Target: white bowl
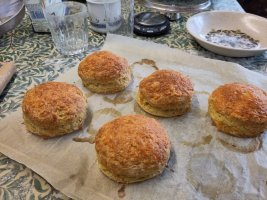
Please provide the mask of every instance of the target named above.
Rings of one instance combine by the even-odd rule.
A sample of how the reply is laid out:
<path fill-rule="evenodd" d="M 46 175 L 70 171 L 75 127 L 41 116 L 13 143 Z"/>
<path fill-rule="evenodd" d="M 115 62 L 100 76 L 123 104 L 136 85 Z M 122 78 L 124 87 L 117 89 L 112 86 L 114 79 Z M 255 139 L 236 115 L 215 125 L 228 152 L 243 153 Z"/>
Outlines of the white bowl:
<path fill-rule="evenodd" d="M 187 22 L 186 27 L 188 31 L 196 40 L 201 46 L 215 53 L 226 56 L 235 57 L 245 57 L 254 56 L 262 53 L 267 50 L 267 19 L 252 14 L 235 12 L 217 11 L 211 11 L 209 12 L 203 12 L 195 15 L 189 18 Z M 205 37 L 208 33 L 213 30 L 239 30 L 242 32 L 259 41 L 258 47 L 250 49 L 246 49 L 230 47 L 227 47 L 207 41 Z"/>

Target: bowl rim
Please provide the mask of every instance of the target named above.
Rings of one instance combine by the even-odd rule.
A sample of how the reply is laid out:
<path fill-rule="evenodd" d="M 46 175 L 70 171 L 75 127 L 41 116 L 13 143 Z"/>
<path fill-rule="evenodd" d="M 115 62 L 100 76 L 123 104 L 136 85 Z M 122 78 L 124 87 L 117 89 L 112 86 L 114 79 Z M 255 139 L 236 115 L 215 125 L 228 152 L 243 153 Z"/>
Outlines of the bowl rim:
<path fill-rule="evenodd" d="M 222 46 L 215 43 L 210 42 L 202 38 L 201 37 L 190 30 L 189 25 L 194 19 L 202 15 L 213 14 L 230 14 L 245 15 L 249 15 L 260 19 L 261 20 L 266 21 L 266 27 L 267 25 L 267 19 L 256 15 L 244 12 L 230 11 L 205 11 L 207 12 L 202 12 L 194 15 L 189 18 L 188 19 L 186 23 L 186 28 L 190 35 L 194 37 L 196 40 L 200 40 L 200 41 L 212 46 L 214 46 L 214 47 L 228 50 L 241 51 L 246 52 L 251 51 L 255 52 L 260 51 L 266 51 L 267 49 L 267 45 L 266 47 L 262 47 L 260 46 L 259 48 L 249 49 L 238 48 Z"/>
<path fill-rule="evenodd" d="M 2 24 L 0 26 L 5 24 L 9 22 L 15 18 L 16 16 L 20 14 L 20 11 L 21 13 L 24 8 L 25 10 L 25 6 L 23 2 L 24 1 L 20 1 L 20 5 L 19 9 L 16 10 L 16 13 L 15 13 L 11 16 Z"/>

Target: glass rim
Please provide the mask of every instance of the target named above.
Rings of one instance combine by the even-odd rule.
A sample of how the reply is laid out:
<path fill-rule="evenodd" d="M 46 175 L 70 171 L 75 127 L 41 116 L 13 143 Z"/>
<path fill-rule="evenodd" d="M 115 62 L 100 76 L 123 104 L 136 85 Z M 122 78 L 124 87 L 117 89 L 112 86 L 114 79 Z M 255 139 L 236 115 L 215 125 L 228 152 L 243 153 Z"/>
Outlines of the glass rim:
<path fill-rule="evenodd" d="M 95 0 L 86 0 L 86 3 L 89 4 L 93 4 L 102 5 L 106 4 L 115 3 L 119 1 L 120 0 L 97 0 L 99 1 Z"/>
<path fill-rule="evenodd" d="M 66 1 L 68 2 L 61 2 L 53 3 L 43 8 L 44 13 L 46 18 L 65 18 L 79 16 L 84 15 L 88 15 L 88 13 L 86 5 L 82 3 L 78 2 L 70 1 Z M 49 13 L 49 9 L 52 8 L 56 7 L 54 6 L 64 5 L 62 4 L 67 5 L 76 5 L 80 6 L 81 10 L 78 12 L 74 14 L 71 14 L 63 16 L 58 16 L 52 15 Z"/>

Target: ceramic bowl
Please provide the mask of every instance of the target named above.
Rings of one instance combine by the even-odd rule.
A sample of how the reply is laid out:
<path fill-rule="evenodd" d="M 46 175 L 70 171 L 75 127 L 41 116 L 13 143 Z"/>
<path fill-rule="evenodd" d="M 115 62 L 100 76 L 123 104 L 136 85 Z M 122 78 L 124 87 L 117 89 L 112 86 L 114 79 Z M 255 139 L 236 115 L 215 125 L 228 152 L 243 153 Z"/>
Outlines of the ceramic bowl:
<path fill-rule="evenodd" d="M 237 12 L 215 11 L 210 11 L 197 14 L 189 18 L 187 22 L 186 27 L 188 31 L 196 40 L 201 46 L 215 53 L 226 56 L 233 57 L 245 57 L 254 56 L 262 53 L 267 50 L 267 19 L 252 14 Z M 214 43 L 207 41 L 206 35 L 213 30 L 239 30 L 254 39 L 258 41 L 258 46 L 254 48 L 248 49 L 232 47 L 227 47 L 220 44 Z"/>

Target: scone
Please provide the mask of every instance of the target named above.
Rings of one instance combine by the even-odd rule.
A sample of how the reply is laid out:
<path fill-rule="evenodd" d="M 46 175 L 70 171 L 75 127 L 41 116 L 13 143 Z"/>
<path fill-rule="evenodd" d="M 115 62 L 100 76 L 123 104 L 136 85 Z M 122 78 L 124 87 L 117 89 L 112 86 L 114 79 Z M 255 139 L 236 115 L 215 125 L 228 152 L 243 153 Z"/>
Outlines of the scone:
<path fill-rule="evenodd" d="M 231 135 L 239 137 L 255 137 L 259 135 L 264 132 L 267 128 L 267 93 L 261 89 L 255 86 L 247 84 L 241 83 L 233 83 L 229 84 L 226 84 L 215 89 L 210 96 L 208 102 L 208 111 L 211 118 L 216 126 L 218 130 Z"/>
<path fill-rule="evenodd" d="M 78 73 L 85 87 L 92 91 L 92 92 L 105 94 L 114 93 L 124 90 L 131 82 L 131 70 L 127 60 L 108 51 L 98 51 L 86 57 L 79 65 L 78 69 Z"/>
<path fill-rule="evenodd" d="M 149 179 L 157 175 L 161 174 L 165 167 L 169 158 L 170 152 L 170 142 L 167 134 L 165 130 L 156 120 L 140 115 L 128 115 L 116 119 L 107 123 L 101 127 L 96 136 L 95 143 L 95 148 L 96 150 L 98 163 L 101 171 L 112 180 L 122 183 L 130 183 L 142 181 Z"/>
<path fill-rule="evenodd" d="M 187 112 L 190 108 L 192 99 L 193 91 L 193 87 L 192 83 L 188 77 L 176 71 L 172 70 L 158 70 L 142 80 L 139 85 L 139 90 L 136 98 L 137 102 L 142 109 L 147 112 L 153 115 L 157 116 L 166 117 L 170 117 L 182 115 Z"/>
<path fill-rule="evenodd" d="M 32 133 L 40 136 L 44 138 L 49 138 L 63 135 L 74 131 L 82 128 L 82 126 L 86 117 L 86 108 L 87 106 L 86 99 L 81 91 L 76 86 L 69 84 L 61 82 L 48 82 L 39 85 L 27 91 L 25 95 L 22 103 L 22 107 L 24 122 L 28 131 Z"/>

